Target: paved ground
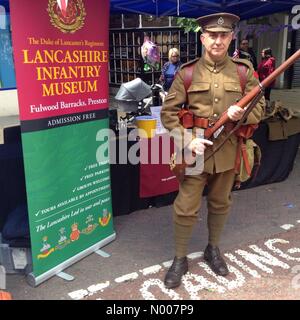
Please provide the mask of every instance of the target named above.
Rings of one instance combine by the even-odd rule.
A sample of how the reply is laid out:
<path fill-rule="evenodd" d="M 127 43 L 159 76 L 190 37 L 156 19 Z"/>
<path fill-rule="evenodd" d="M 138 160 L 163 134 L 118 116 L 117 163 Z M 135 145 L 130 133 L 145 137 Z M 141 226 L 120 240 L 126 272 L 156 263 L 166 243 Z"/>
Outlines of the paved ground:
<path fill-rule="evenodd" d="M 109 259 L 92 254 L 64 271 L 76 276 L 73 282 L 67 282 L 57 277 L 53 277 L 36 288 L 30 288 L 22 275 L 9 275 L 7 281 L 9 290 L 15 299 L 146 299 L 154 298 L 163 299 L 171 298 L 200 299 L 300 299 L 300 282 L 298 278 L 300 270 L 300 239 L 299 235 L 300 225 L 300 151 L 298 154 L 294 169 L 286 181 L 279 183 L 266 185 L 255 188 L 234 192 L 234 203 L 230 218 L 224 232 L 221 248 L 223 252 L 230 253 L 243 263 L 244 267 L 239 266 L 236 262 L 231 262 L 233 274 L 227 279 L 233 282 L 222 283 L 222 279 L 216 279 L 206 271 L 201 254 L 205 247 L 207 238 L 206 221 L 206 210 L 203 209 L 199 223 L 194 232 L 190 247 L 190 256 L 191 274 L 186 280 L 186 284 L 173 292 L 164 292 L 161 284 L 166 268 L 164 263 L 173 258 L 171 206 L 141 210 L 125 216 L 118 216 L 114 220 L 117 239 L 103 249 L 112 255 Z M 260 249 L 272 255 L 267 257 L 275 266 L 269 264 L 262 258 L 253 264 L 250 253 L 258 253 L 248 246 L 254 244 Z M 282 239 L 273 245 L 290 256 L 290 260 L 267 247 L 267 240 Z M 246 256 L 236 252 L 239 248 L 248 252 Z M 290 226 L 289 232 L 284 230 Z M 258 274 L 260 279 L 252 275 Z M 265 267 L 258 263 L 263 262 Z M 285 262 L 288 268 L 283 267 Z"/>
<path fill-rule="evenodd" d="M 194 299 L 199 300 L 233 300 L 237 299 L 256 300 L 300 300 L 300 270 L 299 227 L 291 231 L 275 235 L 256 242 L 248 246 L 243 245 L 236 247 L 225 253 L 229 266 L 230 274 L 226 278 L 215 276 L 210 270 L 202 257 L 202 252 L 194 253 L 189 256 L 189 273 L 183 277 L 182 286 L 173 290 L 166 290 L 163 285 L 163 281 L 166 269 L 163 264 L 142 270 L 137 278 L 133 277 L 129 280 L 112 284 L 85 298 L 88 299 L 101 299 L 116 300 L 120 299 L 133 300 L 145 299 L 184 300 Z"/>

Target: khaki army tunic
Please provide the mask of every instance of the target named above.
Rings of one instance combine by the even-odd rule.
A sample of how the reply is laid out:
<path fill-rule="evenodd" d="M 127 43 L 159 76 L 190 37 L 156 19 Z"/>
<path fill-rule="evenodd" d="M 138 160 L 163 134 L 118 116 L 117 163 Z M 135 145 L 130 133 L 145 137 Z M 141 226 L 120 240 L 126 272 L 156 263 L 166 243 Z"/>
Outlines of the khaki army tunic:
<path fill-rule="evenodd" d="M 191 84 L 188 89 L 188 93 L 189 108 L 196 116 L 211 119 L 215 119 L 228 109 L 228 107 L 235 104 L 242 96 L 242 90 L 237 69 L 237 63 L 244 64 L 247 68 L 247 81 L 245 89 L 245 94 L 258 84 L 258 80 L 254 77 L 252 65 L 247 60 L 241 59 L 232 59 L 227 55 L 224 60 L 218 63 L 211 61 L 206 58 L 202 57 L 183 65 L 177 74 L 162 107 L 161 116 L 163 125 L 170 131 L 177 128 L 182 136 L 184 130 L 179 121 L 178 114 L 186 100 L 186 91 L 184 85 L 184 74 L 186 66 L 195 63 Z M 212 156 L 209 160 L 205 162 L 204 172 L 211 174 L 215 173 L 224 172 L 234 168 L 237 148 L 237 139 L 235 135 L 232 135 L 222 148 Z M 249 115 L 245 124 L 255 124 L 260 121 L 264 113 L 264 109 L 265 101 L 264 96 Z M 226 135 L 226 132 L 222 132 L 213 142 L 213 146 L 208 146 L 205 151 L 205 155 L 209 155 L 222 141 Z"/>

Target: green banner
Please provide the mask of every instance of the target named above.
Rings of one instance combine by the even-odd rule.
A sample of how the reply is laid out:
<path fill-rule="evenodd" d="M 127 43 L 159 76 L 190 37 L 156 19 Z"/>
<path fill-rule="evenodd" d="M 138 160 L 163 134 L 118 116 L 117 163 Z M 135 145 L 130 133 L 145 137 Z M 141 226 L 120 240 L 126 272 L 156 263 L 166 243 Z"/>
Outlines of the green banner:
<path fill-rule="evenodd" d="M 96 158 L 96 150 L 100 146 L 96 139 L 96 135 L 99 130 L 108 126 L 108 120 L 100 120 L 38 132 L 26 133 L 22 135 L 25 163 L 25 169 L 27 178 L 28 209 L 31 214 L 30 219 L 32 250 L 34 273 L 37 276 L 62 263 L 73 256 L 112 234 L 113 230 L 109 162 L 97 163 Z"/>

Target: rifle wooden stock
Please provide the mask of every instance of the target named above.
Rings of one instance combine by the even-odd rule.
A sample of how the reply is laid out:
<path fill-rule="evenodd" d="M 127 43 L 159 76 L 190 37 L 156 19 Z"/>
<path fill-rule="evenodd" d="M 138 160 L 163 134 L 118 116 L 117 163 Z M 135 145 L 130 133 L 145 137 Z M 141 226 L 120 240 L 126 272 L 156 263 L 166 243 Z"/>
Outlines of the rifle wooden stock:
<path fill-rule="evenodd" d="M 271 74 L 261 82 L 262 87 L 264 88 L 269 86 L 276 78 L 293 64 L 294 64 L 296 60 L 300 58 L 300 49 L 299 49 L 290 57 L 277 68 L 276 68 L 272 74 Z M 230 120 L 228 116 L 227 111 L 225 111 L 217 122 L 211 127 L 206 129 L 204 135 L 206 139 L 208 139 L 213 135 L 215 131 L 219 129 L 219 128 Z M 258 85 L 257 85 L 238 102 L 235 104 L 239 106 L 239 107 L 244 108 L 258 95 L 261 90 L 260 86 Z"/>

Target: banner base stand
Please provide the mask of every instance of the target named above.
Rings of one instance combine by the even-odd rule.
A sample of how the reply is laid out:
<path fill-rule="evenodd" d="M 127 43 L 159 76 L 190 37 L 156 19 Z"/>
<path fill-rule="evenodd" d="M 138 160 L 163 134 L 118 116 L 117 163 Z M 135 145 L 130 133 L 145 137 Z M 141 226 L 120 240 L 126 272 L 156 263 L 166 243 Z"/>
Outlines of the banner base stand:
<path fill-rule="evenodd" d="M 110 254 L 104 251 L 99 249 L 100 250 L 96 250 L 95 252 L 96 254 L 101 256 L 102 257 L 107 258 L 111 256 Z"/>
<path fill-rule="evenodd" d="M 56 274 L 56 276 L 64 280 L 68 281 L 72 281 L 76 278 L 75 277 L 71 275 L 64 272 L 60 272 Z"/>
<path fill-rule="evenodd" d="M 87 249 L 72 257 L 67 260 L 54 268 L 38 276 L 35 276 L 33 272 L 28 274 L 26 279 L 28 284 L 33 287 L 35 287 L 52 277 L 60 273 L 65 269 L 87 256 L 93 253 L 98 250 L 112 241 L 116 239 L 116 234 L 115 232 L 111 234 L 111 235 L 97 243 Z"/>

